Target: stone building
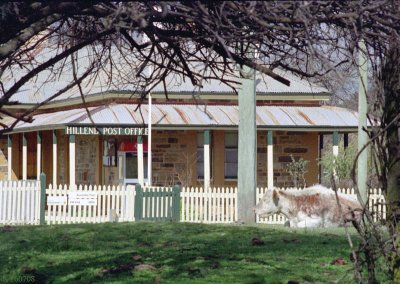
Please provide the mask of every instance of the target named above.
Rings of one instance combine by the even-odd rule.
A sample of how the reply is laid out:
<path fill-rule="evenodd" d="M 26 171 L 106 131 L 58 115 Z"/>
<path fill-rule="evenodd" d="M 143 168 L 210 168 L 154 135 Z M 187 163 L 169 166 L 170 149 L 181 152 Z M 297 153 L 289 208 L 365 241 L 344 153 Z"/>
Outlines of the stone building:
<path fill-rule="evenodd" d="M 77 94 L 68 93 L 38 109 L 33 116 L 33 123 L 19 122 L 11 133 L 0 138 L 0 179 L 36 179 L 41 171 L 46 174 L 48 183 L 57 184 L 106 184 L 151 183 L 155 185 L 170 185 L 179 182 L 186 186 L 201 186 L 204 182 L 204 171 L 209 169 L 211 177 L 210 182 L 212 186 L 233 186 L 237 185 L 238 143 L 238 130 L 239 116 L 237 95 L 231 88 L 214 80 L 207 81 L 199 92 L 189 82 L 172 81 L 168 86 L 168 100 L 161 85 L 152 91 L 151 117 L 151 129 L 149 129 L 149 103 L 124 90 L 87 93 L 85 105 Z M 291 162 L 291 156 L 309 161 L 305 178 L 308 185 L 318 183 L 320 177 L 319 160 L 322 135 L 333 135 L 335 147 L 342 135 L 357 131 L 357 113 L 348 109 L 323 105 L 324 101 L 329 100 L 330 94 L 326 89 L 316 86 L 289 73 L 284 75 L 292 82 L 290 87 L 259 74 L 256 92 L 257 156 L 257 185 L 264 187 L 271 183 L 275 186 L 292 186 L 293 182 L 285 167 Z M 19 97 L 20 105 L 10 107 L 10 111 L 18 112 L 37 103 L 31 96 Z"/>

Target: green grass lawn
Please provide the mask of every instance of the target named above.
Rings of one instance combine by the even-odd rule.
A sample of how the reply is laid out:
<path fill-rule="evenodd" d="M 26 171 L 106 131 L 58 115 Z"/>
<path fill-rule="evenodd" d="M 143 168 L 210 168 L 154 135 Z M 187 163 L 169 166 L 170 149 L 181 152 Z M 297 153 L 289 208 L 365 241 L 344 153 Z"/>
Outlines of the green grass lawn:
<path fill-rule="evenodd" d="M 275 226 L 213 225 L 178 223 L 154 223 L 139 222 L 133 223 L 10 227 L 0 228 L 0 282 L 29 282 L 34 279 L 38 283 L 287 283 L 292 280 L 302 283 L 352 283 L 352 265 L 349 259 L 350 250 L 343 229 L 318 229 L 296 230 Z M 332 265 L 332 261 L 341 257 L 347 263 L 343 265 Z M 264 241 L 264 245 L 252 245 L 253 237 Z"/>

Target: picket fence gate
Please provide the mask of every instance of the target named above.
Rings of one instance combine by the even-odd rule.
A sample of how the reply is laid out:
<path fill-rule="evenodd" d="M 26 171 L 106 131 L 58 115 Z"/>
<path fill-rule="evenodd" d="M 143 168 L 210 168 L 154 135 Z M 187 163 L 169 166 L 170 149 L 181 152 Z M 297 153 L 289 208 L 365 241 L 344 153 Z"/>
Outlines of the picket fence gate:
<path fill-rule="evenodd" d="M 0 181 L 0 225 L 16 225 L 39 224 L 40 214 L 39 216 L 40 200 L 40 182 L 35 180 L 28 180 L 24 181 Z"/>
<path fill-rule="evenodd" d="M 174 186 L 173 188 L 163 187 L 141 187 L 138 183 L 135 187 L 135 216 L 136 220 L 157 221 L 179 221 L 180 199 L 180 186 Z"/>

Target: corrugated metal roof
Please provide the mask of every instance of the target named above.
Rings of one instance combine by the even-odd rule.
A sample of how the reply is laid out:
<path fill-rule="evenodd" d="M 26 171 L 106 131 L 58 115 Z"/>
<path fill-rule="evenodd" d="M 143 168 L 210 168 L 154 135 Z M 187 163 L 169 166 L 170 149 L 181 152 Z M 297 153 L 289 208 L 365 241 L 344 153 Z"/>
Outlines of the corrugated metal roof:
<path fill-rule="evenodd" d="M 313 94 L 330 93 L 327 89 L 316 85 L 316 84 L 311 83 L 305 79 L 301 79 L 295 75 L 289 72 L 285 72 L 276 68 L 274 72 L 290 81 L 290 86 L 285 85 L 261 73 L 257 73 L 256 78 L 258 83 L 256 87 L 256 92 L 263 94 L 289 94 L 293 93 L 302 94 Z M 172 93 L 187 92 L 195 92 L 197 89 L 191 83 L 189 79 L 184 80 L 176 76 L 174 78 L 171 76 L 167 78 L 167 90 Z M 230 87 L 217 80 L 208 80 L 200 83 L 204 86 L 200 89 L 201 92 L 210 93 L 232 93 L 233 91 Z M 154 88 L 154 92 L 159 93 L 164 93 L 164 89 L 161 83 Z M 231 76 L 230 77 L 226 77 L 227 80 L 238 81 L 239 79 Z M 236 90 L 240 89 L 240 85 L 237 85 Z"/>
<path fill-rule="evenodd" d="M 28 81 L 24 85 L 11 99 L 24 104 L 36 104 L 42 102 L 58 91 L 64 88 L 73 81 L 72 72 L 70 68 L 64 67 L 62 73 L 57 75 L 48 70 L 39 73 L 35 78 Z M 132 71 L 124 62 L 124 58 L 115 55 L 113 59 L 113 64 L 117 64 L 121 72 L 119 76 L 113 72 L 112 81 L 109 74 L 102 70 L 92 76 L 83 80 L 81 86 L 85 95 L 90 95 L 111 92 L 127 92 L 140 94 L 142 90 L 137 84 L 132 76 Z M 287 86 L 279 82 L 264 74 L 257 73 L 257 79 L 258 83 L 256 89 L 257 93 L 269 95 L 284 94 L 294 94 L 315 95 L 330 93 L 327 89 L 318 86 L 289 72 L 287 72 L 274 68 L 274 72 L 284 77 L 290 81 L 291 85 Z M 233 89 L 217 80 L 207 80 L 200 82 L 202 86 L 201 88 L 193 86 L 189 78 L 183 79 L 180 75 L 170 74 L 165 79 L 167 87 L 168 93 L 194 93 L 198 92 L 220 94 L 233 94 Z M 28 72 L 16 65 L 11 71 L 7 70 L 1 75 L 0 79 L 5 85 L 6 90 Z M 90 65 L 91 58 L 87 49 L 79 50 L 77 55 L 79 59 L 79 68 L 80 72 Z M 79 88 L 75 86 L 64 93 L 52 101 L 66 100 L 80 96 Z M 37 58 L 43 61 L 50 56 L 54 56 L 55 50 L 48 48 L 44 48 Z M 162 84 L 158 84 L 153 90 L 154 93 L 164 94 L 164 88 Z M 226 75 L 224 78 L 232 81 L 240 81 L 235 77 Z M 58 63 L 54 68 L 61 68 L 62 63 Z M 222 73 L 214 75 L 221 77 Z M 240 88 L 239 84 L 236 89 Z M 207 76 L 212 74 L 204 74 Z"/>
<path fill-rule="evenodd" d="M 356 128 L 358 123 L 358 113 L 348 109 L 330 106 L 257 106 L 256 111 L 258 127 L 299 128 L 309 128 L 316 127 L 321 129 L 325 128 Z M 161 104 L 153 104 L 152 109 L 152 123 L 157 128 L 180 127 L 189 128 L 194 126 L 199 127 L 234 127 L 238 125 L 239 121 L 239 109 L 237 105 L 183 105 Z M 148 105 L 142 105 L 138 108 L 137 104 L 110 104 L 112 105 L 93 107 L 88 108 L 95 123 L 99 125 L 140 125 L 147 124 L 148 112 Z M 45 129 L 69 125 L 90 125 L 91 121 L 85 108 L 76 109 L 36 115 L 32 123 L 19 122 L 14 131 Z"/>

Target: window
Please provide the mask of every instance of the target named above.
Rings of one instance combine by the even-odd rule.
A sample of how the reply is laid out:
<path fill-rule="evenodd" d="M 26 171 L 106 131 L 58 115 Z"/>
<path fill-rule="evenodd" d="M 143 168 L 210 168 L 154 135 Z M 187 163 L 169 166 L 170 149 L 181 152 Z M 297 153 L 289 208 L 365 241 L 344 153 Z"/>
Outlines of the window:
<path fill-rule="evenodd" d="M 204 179 L 204 132 L 201 132 L 197 133 L 197 150 L 196 154 L 197 176 L 198 179 Z M 211 177 L 210 178 L 212 177 L 212 152 L 211 143 L 210 146 L 210 173 Z"/>
<path fill-rule="evenodd" d="M 103 166 L 116 166 L 117 160 L 117 149 L 116 144 L 117 142 L 115 138 L 111 138 L 109 139 L 105 139 L 103 142 Z"/>
<path fill-rule="evenodd" d="M 225 133 L 225 154 L 224 163 L 225 167 L 224 168 L 225 178 L 228 179 L 237 179 L 238 163 L 238 136 L 237 132 L 233 133 L 234 132 L 229 132 Z"/>

